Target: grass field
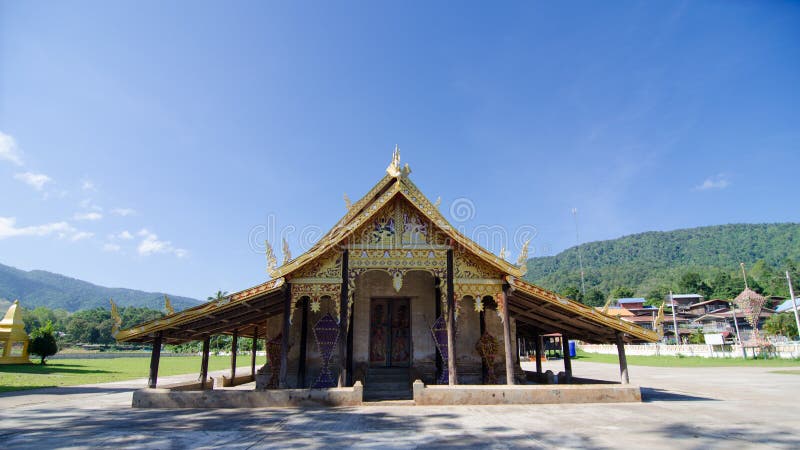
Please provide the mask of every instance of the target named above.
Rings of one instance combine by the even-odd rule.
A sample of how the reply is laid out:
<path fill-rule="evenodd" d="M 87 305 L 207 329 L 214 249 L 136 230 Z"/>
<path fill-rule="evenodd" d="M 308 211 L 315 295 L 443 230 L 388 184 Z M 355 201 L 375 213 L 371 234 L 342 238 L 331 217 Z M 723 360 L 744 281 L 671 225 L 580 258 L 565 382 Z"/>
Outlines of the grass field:
<path fill-rule="evenodd" d="M 627 355 L 627 361 L 629 365 L 634 365 L 660 367 L 777 367 L 796 368 L 800 369 L 800 360 L 778 359 L 767 359 L 717 358 L 660 356 L 645 356 Z M 607 354 L 587 353 L 579 350 L 576 359 L 581 361 L 618 364 L 618 359 L 617 355 Z"/>
<path fill-rule="evenodd" d="M 52 360 L 43 366 L 39 364 L 19 365 L 0 365 L 0 392 L 47 387 L 79 385 L 118 381 L 148 377 L 150 358 L 116 358 L 114 359 L 62 359 Z M 185 357 L 164 357 L 160 359 L 159 376 L 163 376 L 199 373 L 200 367 L 200 356 L 187 356 Z M 230 356 L 211 356 L 209 362 L 209 371 L 220 370 L 230 367 Z M 249 358 L 240 356 L 241 364 L 246 360 L 249 366 Z M 264 357 L 260 357 L 259 365 L 263 364 Z M 249 367 L 245 371 L 249 373 Z"/>

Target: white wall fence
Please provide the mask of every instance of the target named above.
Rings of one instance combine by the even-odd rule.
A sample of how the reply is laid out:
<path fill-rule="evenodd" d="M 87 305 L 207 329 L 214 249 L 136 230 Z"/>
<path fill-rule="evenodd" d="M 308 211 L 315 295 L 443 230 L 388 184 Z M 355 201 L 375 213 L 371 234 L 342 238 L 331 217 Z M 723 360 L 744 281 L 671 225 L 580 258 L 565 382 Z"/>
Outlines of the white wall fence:
<path fill-rule="evenodd" d="M 658 356 L 676 356 L 721 357 L 742 357 L 742 351 L 739 345 L 714 346 L 703 344 L 668 345 L 659 343 L 639 345 L 625 344 L 625 355 Z M 787 359 L 800 358 L 800 343 L 788 344 L 774 344 L 774 353 L 769 356 Z M 585 352 L 604 354 L 617 354 L 617 346 L 612 344 L 579 344 L 578 347 Z M 758 349 L 747 347 L 747 357 L 760 356 Z"/>

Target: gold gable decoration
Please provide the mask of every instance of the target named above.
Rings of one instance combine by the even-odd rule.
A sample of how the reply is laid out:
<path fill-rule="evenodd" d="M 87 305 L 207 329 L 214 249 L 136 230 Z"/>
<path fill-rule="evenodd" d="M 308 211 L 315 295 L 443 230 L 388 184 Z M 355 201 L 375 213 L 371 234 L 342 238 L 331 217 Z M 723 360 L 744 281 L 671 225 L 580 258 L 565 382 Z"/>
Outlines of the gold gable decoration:
<path fill-rule="evenodd" d="M 340 321 L 340 311 L 342 280 L 342 253 L 337 250 L 332 250 L 294 273 L 288 280 L 291 284 L 291 297 L 289 319 L 291 324 L 298 300 L 305 296 L 309 298 L 312 303 L 319 303 L 323 297 L 329 296 L 334 303 L 334 313 L 336 320 Z"/>

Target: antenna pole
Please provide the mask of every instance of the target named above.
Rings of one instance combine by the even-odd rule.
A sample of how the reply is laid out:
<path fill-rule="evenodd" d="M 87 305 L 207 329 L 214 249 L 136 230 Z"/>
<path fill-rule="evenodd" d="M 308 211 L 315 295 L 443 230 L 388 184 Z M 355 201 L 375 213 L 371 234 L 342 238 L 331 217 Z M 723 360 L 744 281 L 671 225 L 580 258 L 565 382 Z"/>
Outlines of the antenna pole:
<path fill-rule="evenodd" d="M 794 294 L 792 283 L 789 271 L 787 269 L 786 274 L 785 272 L 789 288 L 790 297 L 792 301 L 792 308 L 796 321 L 798 333 L 800 333 L 800 317 L 798 314 L 797 300 Z"/>
<path fill-rule="evenodd" d="M 584 297 L 586 296 L 584 274 L 584 271 L 582 263 L 582 254 L 580 244 L 578 223 L 577 212 L 577 208 L 572 208 L 572 213 L 574 218 L 576 238 L 576 245 L 578 253 L 579 264 L 581 280 L 581 290 Z"/>
<path fill-rule="evenodd" d="M 743 262 L 741 262 L 740 265 L 742 272 L 744 281 L 745 289 L 749 289 L 747 282 L 745 268 L 745 266 Z"/>

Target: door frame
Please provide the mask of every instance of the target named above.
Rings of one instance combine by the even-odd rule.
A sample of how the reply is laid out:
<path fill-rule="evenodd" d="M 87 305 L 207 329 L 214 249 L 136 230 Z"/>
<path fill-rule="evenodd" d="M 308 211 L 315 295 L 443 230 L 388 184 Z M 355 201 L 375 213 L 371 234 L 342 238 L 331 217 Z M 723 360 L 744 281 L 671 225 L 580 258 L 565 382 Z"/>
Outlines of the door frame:
<path fill-rule="evenodd" d="M 412 328 L 412 306 L 411 297 L 402 297 L 376 296 L 369 299 L 369 316 L 368 363 L 370 367 L 401 368 L 411 368 L 413 357 Z M 392 365 L 392 343 L 393 338 L 391 325 L 392 321 L 393 303 L 398 300 L 402 300 L 406 301 L 408 309 L 408 350 L 409 356 L 407 365 Z M 386 348 L 385 350 L 386 360 L 384 364 L 379 365 L 371 360 L 371 356 L 373 329 L 373 323 L 372 319 L 373 309 L 373 304 L 375 300 L 385 301 L 388 307 L 386 309 L 386 323 L 388 323 L 386 337 Z"/>

